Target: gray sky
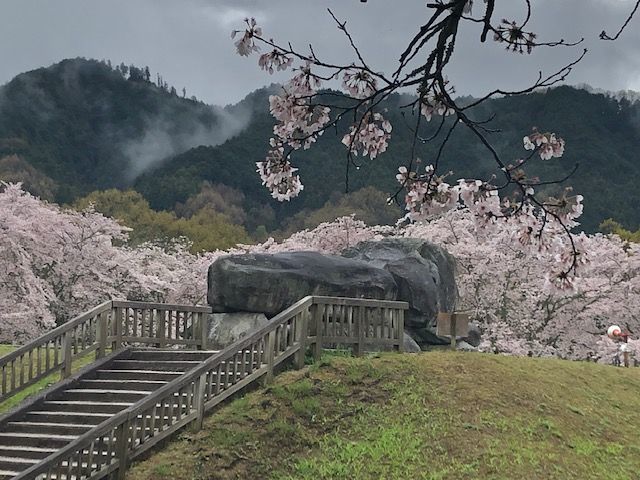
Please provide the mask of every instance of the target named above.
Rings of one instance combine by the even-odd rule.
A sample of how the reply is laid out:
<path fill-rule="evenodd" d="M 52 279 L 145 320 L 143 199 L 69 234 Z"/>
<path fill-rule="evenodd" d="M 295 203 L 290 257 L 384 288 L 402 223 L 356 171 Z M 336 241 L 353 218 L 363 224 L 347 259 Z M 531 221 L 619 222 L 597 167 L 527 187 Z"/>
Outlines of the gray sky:
<path fill-rule="evenodd" d="M 346 19 L 349 27 L 369 62 L 377 70 L 388 71 L 393 68 L 400 51 L 426 17 L 425 0 L 370 0 L 365 5 L 356 0 L 1 0 L 0 8 L 0 83 L 5 83 L 18 73 L 54 63 L 64 58 L 82 56 L 150 67 L 154 76 L 157 71 L 171 84 L 209 103 L 224 104 L 236 102 L 254 89 L 287 77 L 267 74 L 257 67 L 257 56 L 246 59 L 235 54 L 229 31 L 242 27 L 244 16 L 255 16 L 263 27 L 264 35 L 283 42 L 289 41 L 302 50 L 310 41 L 321 58 L 337 62 L 350 60 L 350 49 L 326 11 L 329 6 L 339 18 Z M 636 0 L 532 0 L 535 14 L 530 24 L 541 40 L 574 39 L 585 37 L 584 46 L 591 51 L 570 77 L 569 83 L 586 83 L 609 90 L 640 89 L 640 16 L 634 19 L 630 27 L 616 43 L 599 41 L 597 36 L 602 29 L 614 34 Z M 449 70 L 449 78 L 459 94 L 479 95 L 495 87 L 516 88 L 525 86 L 535 78 L 539 69 L 550 72 L 579 55 L 582 47 L 539 49 L 531 55 L 519 55 L 506 52 L 493 40 L 479 46 L 477 25 L 469 25 L 462 34 L 454 63 Z M 524 2 L 517 0 L 499 0 L 497 18 L 522 19 Z M 477 12 L 482 6 L 481 0 L 476 0 Z"/>

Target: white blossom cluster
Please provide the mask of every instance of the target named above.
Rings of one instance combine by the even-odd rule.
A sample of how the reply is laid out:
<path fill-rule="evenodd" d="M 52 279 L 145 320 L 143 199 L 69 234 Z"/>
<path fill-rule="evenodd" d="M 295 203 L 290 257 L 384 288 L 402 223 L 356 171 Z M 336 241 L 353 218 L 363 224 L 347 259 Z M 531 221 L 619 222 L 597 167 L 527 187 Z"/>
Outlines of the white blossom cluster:
<path fill-rule="evenodd" d="M 443 100 L 434 96 L 429 98 L 422 98 L 420 101 L 420 113 L 425 117 L 427 121 L 430 121 L 434 115 L 443 116 L 449 116 L 455 114 L 455 110 L 445 104 Z"/>
<path fill-rule="evenodd" d="M 342 143 L 347 146 L 351 154 L 356 155 L 368 156 L 373 160 L 380 154 L 386 151 L 391 134 L 392 127 L 389 121 L 384 119 L 383 115 L 376 112 L 372 114 L 366 115 L 358 125 L 352 125 L 348 133 L 342 138 Z"/>
<path fill-rule="evenodd" d="M 376 79 L 371 74 L 364 70 L 356 70 L 352 69 L 344 72 L 343 77 L 343 87 L 352 97 L 360 99 L 370 97 L 377 91 L 378 87 Z"/>
<path fill-rule="evenodd" d="M 534 129 L 534 131 L 531 135 L 523 137 L 524 148 L 527 150 L 536 150 L 542 160 L 548 160 L 555 157 L 558 158 L 564 154 L 565 142 L 564 140 L 558 137 L 553 133 L 541 133 Z"/>
<path fill-rule="evenodd" d="M 243 34 L 244 35 L 235 42 L 237 53 L 242 56 L 249 56 L 251 53 L 259 51 L 259 47 L 255 44 L 255 37 L 260 37 L 262 34 L 262 29 L 257 26 L 257 21 L 253 18 L 249 19 L 245 18 L 245 22 L 247 27 Z M 233 30 L 231 33 L 231 38 L 234 39 L 241 30 Z"/>
<path fill-rule="evenodd" d="M 423 172 L 411 172 L 405 166 L 400 167 L 396 179 L 406 190 L 405 202 L 407 213 L 406 218 L 412 221 L 428 220 L 458 208 L 466 208 L 473 216 L 476 225 L 486 230 L 487 234 L 494 233 L 497 228 L 504 228 L 506 224 L 510 225 L 512 238 L 515 244 L 553 257 L 554 261 L 545 274 L 547 289 L 576 290 L 576 279 L 580 268 L 588 261 L 580 237 L 570 235 L 569 230 L 578 225 L 577 219 L 583 212 L 583 197 L 579 195 L 550 200 L 545 206 L 546 212 L 534 203 L 535 192 L 532 186 L 525 187 L 521 202 L 515 203 L 507 198 L 501 199 L 495 186 L 479 180 L 459 179 L 455 185 L 448 183 L 445 177 L 436 175 L 433 165 L 428 165 Z M 551 133 L 540 134 L 536 131 L 529 137 L 525 137 L 524 148 L 537 150 L 541 158 L 560 157 L 564 151 L 564 140 Z"/>
<path fill-rule="evenodd" d="M 519 248 L 523 232 L 538 226 L 528 215 L 515 217 L 510 222 L 496 221 L 489 230 L 479 227 L 476 215 L 468 209 L 452 209 L 430 221 L 413 223 L 403 227 L 370 227 L 352 217 L 344 217 L 295 234 L 279 244 L 272 239 L 260 245 L 242 245 L 228 251 L 193 255 L 178 246 L 169 251 L 148 245 L 132 248 L 117 245 L 126 238 L 127 231 L 113 220 L 89 211 L 81 213 L 62 209 L 31 196 L 16 185 L 5 185 L 0 191 L 0 337 L 3 342 L 22 342 L 33 338 L 54 327 L 57 321 L 67 320 L 109 298 L 163 301 L 173 303 L 199 303 L 205 298 L 207 271 L 210 264 L 222 255 L 245 253 L 272 253 L 286 251 L 316 251 L 335 254 L 362 241 L 391 236 L 421 238 L 442 246 L 456 258 L 456 281 L 461 294 L 458 309 L 468 311 L 483 333 L 482 351 L 516 355 L 555 356 L 572 359 L 590 359 L 610 363 L 617 356 L 618 346 L 604 335 L 609 325 L 616 322 L 637 333 L 640 326 L 640 245 L 624 242 L 616 236 L 574 234 L 581 256 L 579 281 L 570 289 L 544 288 L 545 275 L 563 261 L 554 246 L 547 248 Z M 628 347 L 640 362 L 640 341 L 633 335 Z M 477 201 L 476 183 L 465 194 L 469 201 Z M 546 241 L 552 244 L 563 236 L 556 235 Z M 579 210 L 578 201 L 566 209 Z M 533 240 L 527 232 L 523 238 Z"/>

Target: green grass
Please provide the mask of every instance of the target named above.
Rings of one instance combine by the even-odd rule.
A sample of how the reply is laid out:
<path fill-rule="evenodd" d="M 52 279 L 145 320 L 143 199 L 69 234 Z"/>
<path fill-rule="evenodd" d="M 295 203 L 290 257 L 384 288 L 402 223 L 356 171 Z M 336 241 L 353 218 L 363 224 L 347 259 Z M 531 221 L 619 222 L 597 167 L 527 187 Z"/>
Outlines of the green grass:
<path fill-rule="evenodd" d="M 557 360 L 507 357 L 472 353 L 432 352 L 415 355 L 384 354 L 367 358 L 326 357 L 308 369 L 280 374 L 269 388 L 254 391 L 231 402 L 206 418 L 204 429 L 196 433 L 186 431 L 133 467 L 127 478 L 134 480 L 166 479 L 260 479 L 283 480 L 360 479 L 578 479 L 619 480 L 640 478 L 640 369 L 626 369 Z"/>
<path fill-rule="evenodd" d="M 0 404 L 0 414 L 4 413 L 14 408 L 27 398 L 36 394 L 60 380 L 60 373 L 56 372 L 43 378 L 37 382 L 3 401 Z M 91 353 L 74 360 L 72 366 L 72 372 L 76 372 L 85 366 L 91 363 L 95 358 L 95 354 Z M 6 355 L 16 349 L 16 346 L 4 344 L 0 344 L 0 357 Z"/>
<path fill-rule="evenodd" d="M 0 357 L 4 356 L 16 349 L 16 347 L 12 345 L 4 344 L 0 344 Z"/>

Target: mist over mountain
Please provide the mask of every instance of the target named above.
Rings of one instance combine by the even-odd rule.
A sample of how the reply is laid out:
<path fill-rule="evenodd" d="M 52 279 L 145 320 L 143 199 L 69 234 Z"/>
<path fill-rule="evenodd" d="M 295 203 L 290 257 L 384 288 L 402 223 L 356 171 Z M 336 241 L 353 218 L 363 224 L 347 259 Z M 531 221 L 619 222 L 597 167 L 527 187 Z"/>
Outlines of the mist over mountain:
<path fill-rule="evenodd" d="M 167 87 L 155 85 L 143 69 L 120 71 L 103 62 L 76 58 L 18 75 L 0 89 L 0 154 L 17 154 L 58 184 L 57 199 L 65 202 L 95 189 L 128 186 L 142 173 L 164 159 L 199 145 L 216 145 L 239 133 L 247 124 L 250 113 L 239 108 L 229 109 L 211 106 L 179 96 Z"/>
<path fill-rule="evenodd" d="M 353 192 L 370 186 L 385 194 L 396 192 L 395 172 L 408 162 L 412 141 L 410 112 L 400 108 L 407 99 L 395 94 L 382 105 L 394 128 L 388 152 L 374 160 L 361 159 L 360 168 L 346 169 L 346 151 L 340 140 L 348 124 L 338 126 L 337 132 L 327 131 L 309 151 L 295 152 L 292 158 L 306 187 L 299 198 L 282 204 L 272 199 L 261 183 L 254 164 L 265 157 L 274 121 L 268 110 L 268 96 L 278 89 L 276 85 L 253 92 L 236 105 L 221 107 L 206 105 L 166 85 L 160 79 L 154 83 L 144 69 L 127 70 L 94 60 L 72 59 L 19 75 L 0 89 L 0 157 L 12 157 L 0 164 L 0 179 L 25 180 L 26 188 L 60 202 L 70 202 L 95 190 L 132 187 L 141 192 L 155 210 L 176 210 L 201 192 L 203 184 L 228 186 L 242 193 L 234 207 L 243 211 L 248 223 L 271 231 L 328 205 L 336 209 L 347 188 Z M 593 232 L 604 219 L 611 217 L 632 229 L 640 228 L 640 191 L 636 186 L 640 178 L 640 102 L 635 102 L 632 93 L 616 96 L 568 87 L 560 87 L 537 93 L 491 100 L 469 112 L 475 119 L 494 119 L 486 126 L 497 132 L 487 134 L 495 149 L 508 162 L 523 157 L 522 138 L 535 126 L 544 131 L 554 131 L 567 141 L 564 158 L 533 164 L 527 170 L 545 180 L 562 179 L 579 163 L 578 171 L 561 186 L 546 186 L 542 193 L 552 195 L 568 184 L 585 197 L 584 229 Z M 471 132 L 459 127 L 444 150 L 440 165 L 441 171 L 452 170 L 451 182 L 463 177 L 488 178 L 498 171 L 488 152 Z M 418 154 L 424 166 L 434 161 L 440 142 L 419 145 Z M 433 121 L 421 132 L 425 138 L 433 133 L 438 123 Z"/>
<path fill-rule="evenodd" d="M 521 139 L 534 127 L 557 133 L 566 140 L 566 152 L 563 158 L 528 164 L 527 172 L 544 180 L 564 179 L 578 163 L 578 170 L 564 183 L 540 188 L 541 192 L 550 195 L 558 194 L 568 185 L 585 197 L 585 212 L 581 220 L 585 230 L 595 231 L 604 219 L 612 217 L 635 231 L 640 225 L 640 193 L 635 186 L 640 179 L 639 149 L 640 145 L 640 104 L 570 87 L 561 87 L 534 94 L 501 98 L 489 101 L 469 112 L 476 119 L 495 118 L 486 126 L 497 131 L 486 135 L 506 163 L 526 156 Z M 310 150 L 293 153 L 292 159 L 306 188 L 299 197 L 283 204 L 271 200 L 255 173 L 254 163 L 265 156 L 274 121 L 268 112 L 268 92 L 260 90 L 247 97 L 257 107 L 245 132 L 216 147 L 198 147 L 165 162 L 159 167 L 139 177 L 134 186 L 157 208 L 168 209 L 197 192 L 201 181 L 220 182 L 242 190 L 251 203 L 272 205 L 279 224 L 298 212 L 319 208 L 333 196 L 345 191 L 347 174 L 345 147 L 339 142 L 348 124 L 339 125 L 338 132 L 327 131 Z M 349 190 L 354 191 L 370 185 L 390 194 L 398 190 L 395 175 L 399 166 L 407 164 L 412 146 L 411 120 L 402 115 L 401 105 L 407 104 L 406 98 L 396 95 L 381 105 L 394 127 L 388 151 L 374 160 L 362 159 L 360 169 L 351 168 L 348 173 Z M 452 171 L 450 181 L 454 182 L 459 178 L 487 178 L 500 173 L 488 151 L 468 129 L 458 128 L 445 148 L 440 163 L 441 172 Z M 441 143 L 431 142 L 417 147 L 418 155 L 424 165 L 431 164 Z M 434 133 L 438 122 L 433 121 L 421 132 L 424 139 Z"/>

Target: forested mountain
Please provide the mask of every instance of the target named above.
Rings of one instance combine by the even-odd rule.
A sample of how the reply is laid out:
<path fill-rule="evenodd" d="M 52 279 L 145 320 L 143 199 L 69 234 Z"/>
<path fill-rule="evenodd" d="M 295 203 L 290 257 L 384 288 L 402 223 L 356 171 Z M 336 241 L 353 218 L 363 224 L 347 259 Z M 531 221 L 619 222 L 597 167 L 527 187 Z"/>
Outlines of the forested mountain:
<path fill-rule="evenodd" d="M 578 171 L 562 186 L 571 185 L 586 198 L 583 226 L 593 232 L 605 218 L 613 217 L 629 228 L 638 229 L 640 218 L 640 190 L 635 186 L 640 179 L 640 103 L 633 104 L 569 87 L 561 87 L 541 93 L 493 100 L 474 110 L 471 115 L 479 119 L 496 116 L 489 126 L 500 131 L 489 135 L 489 139 L 503 158 L 512 161 L 525 156 L 521 140 L 535 125 L 544 131 L 555 131 L 566 140 L 566 152 L 563 158 L 529 165 L 529 172 L 549 180 L 562 178 L 579 163 Z M 308 151 L 296 152 L 292 158 L 306 187 L 298 199 L 282 204 L 271 201 L 266 191 L 259 183 L 254 164 L 264 157 L 274 121 L 267 111 L 267 92 L 258 90 L 249 97 L 257 107 L 245 132 L 216 147 L 199 147 L 179 155 L 137 179 L 136 188 L 146 196 L 154 208 L 168 208 L 195 193 L 201 180 L 220 182 L 242 190 L 253 205 L 272 205 L 278 222 L 303 209 L 319 209 L 335 192 L 345 191 L 346 151 L 334 132 L 329 131 Z M 374 160 L 363 160 L 360 169 L 349 171 L 349 190 L 357 190 L 370 184 L 385 192 L 393 192 L 397 187 L 395 175 L 399 166 L 407 163 L 411 145 L 411 135 L 399 107 L 407 101 L 397 96 L 391 98 L 383 107 L 389 109 L 385 115 L 395 125 L 388 151 Z M 458 128 L 443 152 L 442 171 L 453 170 L 452 181 L 466 176 L 484 178 L 498 171 L 487 151 L 468 130 Z M 428 164 L 435 156 L 440 144 L 434 142 L 419 146 L 418 153 L 424 164 Z M 432 120 L 423 135 L 427 136 L 437 127 Z M 556 186 L 545 188 L 550 194 L 557 190 Z"/>
<path fill-rule="evenodd" d="M 274 122 L 268 111 L 268 96 L 277 86 L 253 92 L 237 105 L 223 108 L 209 106 L 180 94 L 160 80 L 153 84 L 146 69 L 114 68 L 103 62 L 76 58 L 17 76 L 0 90 L 0 157 L 17 154 L 0 162 L 0 178 L 25 179 L 26 187 L 60 202 L 70 202 L 92 191 L 116 187 L 132 187 L 144 195 L 153 209 L 181 211 L 186 205 L 233 190 L 233 205 L 224 205 L 225 215 L 241 212 L 248 231 L 280 229 L 295 216 L 300 219 L 323 206 L 327 209 L 347 208 L 342 195 L 346 186 L 346 150 L 339 140 L 346 128 L 327 132 L 312 149 L 293 154 L 305 187 L 300 197 L 282 205 L 269 196 L 255 171 L 255 162 L 264 158 Z M 567 141 L 565 157 L 541 163 L 530 171 L 546 179 L 562 178 L 579 162 L 579 170 L 566 183 L 585 196 L 584 228 L 593 232 L 604 219 L 611 217 L 633 231 L 640 226 L 640 191 L 636 186 L 640 178 L 640 104 L 568 87 L 560 87 L 545 92 L 491 100 L 470 113 L 479 120 L 496 116 L 487 127 L 501 131 L 488 136 L 502 157 L 511 161 L 523 156 L 522 139 L 535 125 L 544 131 L 555 131 Z M 396 191 L 395 172 L 408 161 L 412 137 L 400 108 L 408 99 L 394 95 L 382 106 L 395 128 L 388 152 L 374 160 L 363 160 L 360 169 L 350 168 L 348 187 L 353 192 L 369 185 L 384 193 Z M 459 127 L 445 149 L 440 167 L 454 171 L 451 180 L 467 176 L 486 178 L 497 170 L 487 151 L 469 131 Z M 431 163 L 439 144 L 431 143 L 418 147 L 423 164 Z M 353 199 L 355 203 L 379 202 L 381 197 L 373 191 Z M 432 120 L 423 133 L 427 136 L 436 126 Z"/>
<path fill-rule="evenodd" d="M 149 69 L 120 66 L 114 69 L 107 63 L 77 58 L 63 61 L 57 64 L 18 75 L 0 90 L 0 157 L 15 153 L 56 183 L 55 199 L 66 202 L 97 189 L 128 186 L 136 176 L 154 163 L 198 145 L 216 145 L 240 131 L 246 124 L 248 112 L 209 106 L 195 100 L 182 98 L 158 76 L 159 85 L 152 83 Z"/>

